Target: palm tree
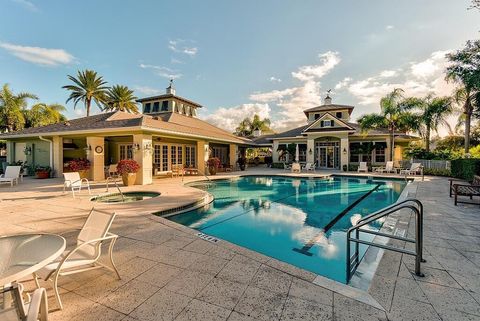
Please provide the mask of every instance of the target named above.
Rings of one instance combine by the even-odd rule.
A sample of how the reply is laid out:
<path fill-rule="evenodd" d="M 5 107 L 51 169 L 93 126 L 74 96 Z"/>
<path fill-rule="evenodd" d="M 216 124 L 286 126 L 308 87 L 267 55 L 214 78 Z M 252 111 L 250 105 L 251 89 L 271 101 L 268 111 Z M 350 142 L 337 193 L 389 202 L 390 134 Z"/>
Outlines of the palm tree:
<path fill-rule="evenodd" d="M 425 149 L 430 152 L 430 144 L 431 132 L 434 131 L 438 133 L 438 127 L 441 125 L 446 126 L 451 133 L 452 131 L 449 124 L 446 119 L 446 116 L 451 115 L 454 110 L 451 97 L 434 97 L 431 95 L 421 98 L 412 97 L 405 100 L 403 104 L 410 107 L 419 109 L 418 119 L 419 123 L 415 126 L 423 137 L 425 144 Z"/>
<path fill-rule="evenodd" d="M 363 132 L 367 132 L 373 129 L 388 129 L 389 133 L 390 147 L 390 159 L 393 160 L 394 154 L 394 141 L 395 133 L 399 131 L 405 132 L 406 131 L 418 128 L 418 117 L 417 117 L 409 111 L 412 107 L 407 104 L 404 104 L 403 89 L 397 88 L 380 100 L 381 113 L 374 113 L 362 116 L 358 121 Z"/>
<path fill-rule="evenodd" d="M 107 90 L 107 96 L 106 101 L 104 109 L 109 111 L 116 110 L 138 114 L 138 107 L 136 101 L 137 97 L 134 96 L 134 92 L 126 86 L 120 85 L 115 85 Z"/>
<path fill-rule="evenodd" d="M 37 127 L 52 124 L 58 123 L 66 120 L 66 117 L 61 113 L 67 110 L 63 105 L 57 104 L 51 104 L 39 103 L 34 105 L 28 110 L 24 110 L 25 124 L 26 127 Z"/>
<path fill-rule="evenodd" d="M 75 85 L 66 85 L 61 88 L 71 91 L 70 95 L 66 102 L 68 103 L 70 100 L 74 100 L 74 109 L 78 102 L 82 101 L 85 105 L 87 117 L 91 114 L 90 113 L 92 99 L 100 109 L 102 105 L 106 103 L 106 94 L 109 87 L 104 85 L 108 82 L 103 80 L 103 77 L 97 75 L 97 72 L 90 70 L 86 70 L 82 71 L 78 71 L 76 79 L 74 76 L 68 75 L 68 77 Z"/>
<path fill-rule="evenodd" d="M 480 91 L 473 90 L 468 87 L 462 87 L 456 89 L 454 93 L 453 98 L 454 102 L 461 107 L 462 111 L 462 116 L 461 114 L 458 120 L 457 127 L 463 125 L 465 129 L 464 131 L 465 139 L 465 152 L 468 153 L 470 148 L 470 143 L 471 121 L 474 110 L 480 108 Z"/>
<path fill-rule="evenodd" d="M 22 111 L 26 108 L 28 99 L 37 99 L 39 98 L 35 95 L 27 92 L 23 92 L 16 94 L 13 93 L 9 87 L 8 84 L 4 84 L 0 92 L 0 131 L 6 131 L 10 132 L 18 130 L 23 129 L 25 124 L 25 120 L 24 115 Z"/>
<path fill-rule="evenodd" d="M 247 137 L 252 135 L 255 130 L 267 131 L 271 131 L 270 126 L 270 119 L 266 118 L 262 120 L 258 114 L 257 115 L 256 113 L 252 119 L 248 118 L 248 117 L 241 121 L 239 125 L 236 129 L 234 133 L 238 136 L 240 136 Z"/>

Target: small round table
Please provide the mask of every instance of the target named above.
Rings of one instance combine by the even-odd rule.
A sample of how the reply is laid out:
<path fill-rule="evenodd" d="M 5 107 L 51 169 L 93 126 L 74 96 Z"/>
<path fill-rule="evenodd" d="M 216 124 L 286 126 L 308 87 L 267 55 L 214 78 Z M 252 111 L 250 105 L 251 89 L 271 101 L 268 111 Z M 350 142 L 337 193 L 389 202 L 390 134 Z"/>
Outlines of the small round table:
<path fill-rule="evenodd" d="M 0 287 L 16 281 L 28 276 L 42 268 L 56 259 L 62 254 L 66 247 L 66 241 L 64 237 L 52 234 L 23 234 L 21 235 L 15 235 L 0 237 Z"/>

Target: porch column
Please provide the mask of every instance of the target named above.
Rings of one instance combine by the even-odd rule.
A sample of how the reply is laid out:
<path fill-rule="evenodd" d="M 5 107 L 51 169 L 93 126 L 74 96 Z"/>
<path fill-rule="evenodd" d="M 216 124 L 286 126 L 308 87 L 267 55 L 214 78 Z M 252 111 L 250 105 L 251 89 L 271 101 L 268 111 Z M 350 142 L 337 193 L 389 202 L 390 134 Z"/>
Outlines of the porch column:
<path fill-rule="evenodd" d="M 134 151 L 134 159 L 140 166 L 140 170 L 137 172 L 135 184 L 138 185 L 145 185 L 152 184 L 152 171 L 153 163 L 152 156 L 153 152 L 152 135 L 138 134 L 133 136 L 133 142 L 134 146 L 138 144 L 139 148 L 138 150 Z"/>
<path fill-rule="evenodd" d="M 7 141 L 6 147 L 6 151 L 7 155 L 6 160 L 8 164 L 14 163 L 15 159 L 15 143 L 12 141 Z"/>
<path fill-rule="evenodd" d="M 386 155 L 385 155 L 386 157 L 386 161 L 392 161 L 391 156 L 391 148 L 390 139 L 386 139 L 386 151 L 385 149 Z"/>
<path fill-rule="evenodd" d="M 237 145 L 233 144 L 230 144 L 229 147 L 229 151 L 230 165 L 234 170 L 237 160 Z"/>
<path fill-rule="evenodd" d="M 312 165 L 315 161 L 315 152 L 314 139 L 312 138 L 308 138 L 307 141 L 306 161 L 308 163 L 312 163 Z M 311 150 L 311 154 L 310 152 Z M 318 164 L 317 165 L 318 167 Z"/>
<path fill-rule="evenodd" d="M 53 175 L 56 177 L 61 177 L 63 173 L 63 138 L 59 136 L 53 136 L 52 140 L 53 156 L 53 171 L 54 171 Z"/>
<path fill-rule="evenodd" d="M 279 144 L 278 141 L 274 140 L 273 142 L 272 153 L 272 162 L 274 163 L 278 163 L 279 161 L 279 157 L 278 148 Z"/>
<path fill-rule="evenodd" d="M 348 137 L 344 137 L 346 138 L 341 138 L 340 143 L 340 170 L 344 171 L 343 170 L 343 166 L 346 165 L 348 171 L 349 157 L 349 141 Z"/>
<path fill-rule="evenodd" d="M 87 145 L 91 148 L 87 154 L 87 158 L 90 162 L 90 178 L 94 181 L 100 181 L 105 179 L 104 170 L 104 137 L 87 137 L 86 140 Z M 97 147 L 101 147 L 102 150 L 100 154 L 96 152 Z"/>
<path fill-rule="evenodd" d="M 198 156 L 197 158 L 198 162 L 197 167 L 201 174 L 206 174 L 206 168 L 205 164 L 208 159 L 209 155 L 209 146 L 208 142 L 204 141 L 197 141 L 197 150 Z"/>

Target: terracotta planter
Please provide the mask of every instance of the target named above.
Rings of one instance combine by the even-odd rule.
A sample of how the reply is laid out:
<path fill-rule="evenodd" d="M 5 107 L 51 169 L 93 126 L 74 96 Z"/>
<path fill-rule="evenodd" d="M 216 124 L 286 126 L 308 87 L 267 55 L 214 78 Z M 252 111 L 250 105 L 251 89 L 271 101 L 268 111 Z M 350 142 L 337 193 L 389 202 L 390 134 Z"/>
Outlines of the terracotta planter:
<path fill-rule="evenodd" d="M 209 174 L 212 175 L 216 175 L 217 171 L 217 168 L 213 167 L 209 167 Z"/>
<path fill-rule="evenodd" d="M 123 184 L 126 186 L 130 186 L 135 184 L 136 177 L 136 173 L 126 173 L 128 174 L 123 174 L 122 177 Z"/>
<path fill-rule="evenodd" d="M 88 179 L 89 177 L 89 171 L 88 169 L 86 170 L 78 170 L 79 174 L 81 179 L 85 178 Z"/>
<path fill-rule="evenodd" d="M 48 171 L 36 171 L 36 178 L 41 179 L 45 179 L 49 178 L 50 174 Z"/>

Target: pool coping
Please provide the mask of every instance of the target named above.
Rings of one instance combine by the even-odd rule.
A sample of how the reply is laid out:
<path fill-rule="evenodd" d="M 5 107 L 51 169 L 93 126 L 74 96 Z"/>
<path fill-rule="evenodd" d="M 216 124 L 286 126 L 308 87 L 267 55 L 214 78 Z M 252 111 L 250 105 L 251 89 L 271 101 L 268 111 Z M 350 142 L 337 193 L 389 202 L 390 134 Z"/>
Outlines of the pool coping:
<path fill-rule="evenodd" d="M 313 280 L 302 278 L 306 281 L 345 296 L 352 299 L 371 306 L 382 311 L 387 311 L 374 297 L 369 291 L 371 289 L 360 288 L 339 282 L 279 260 L 259 252 L 251 250 L 223 239 L 214 237 L 219 240 L 216 244 L 219 246 L 225 245 L 230 250 L 240 249 L 253 252 L 267 260 L 276 260 L 280 262 L 288 268 L 282 269 L 274 268 L 297 277 L 303 273 L 309 274 L 314 276 Z M 338 173 L 334 172 L 328 175 L 320 174 L 306 174 L 274 173 L 266 175 L 256 174 L 240 174 L 227 177 L 218 177 L 210 178 L 211 181 L 253 176 L 274 176 L 278 177 L 320 179 L 335 176 L 346 176 L 362 178 L 366 179 L 370 176 L 379 179 L 405 180 L 402 178 L 378 175 L 369 175 L 352 173 Z M 204 206 L 205 205 L 199 205 L 194 208 L 185 208 L 178 212 L 172 212 L 167 216 L 151 215 L 152 219 L 187 233 L 198 236 L 198 231 L 167 219 L 166 217 L 177 215 Z M 369 287 L 374 278 L 383 258 L 384 250 L 369 246 L 358 267 L 356 274 L 361 268 L 363 260 L 368 254 L 377 258 L 377 263 L 371 273 L 372 277 L 369 281 Z M 396 202 L 409 197 L 411 187 L 418 183 L 418 177 L 413 177 L 407 186 L 406 185 Z M 205 191 L 202 191 L 208 194 L 194 202 L 188 204 L 193 204 L 206 199 L 210 196 L 212 198 L 209 202 L 213 201 L 213 195 Z M 383 225 L 381 231 L 387 226 L 396 225 L 397 221 L 394 219 L 387 224 L 387 219 Z M 388 242 L 389 238 L 376 236 L 373 241 Z M 200 179 L 182 183 L 189 188 L 189 184 L 207 180 Z M 291 271 L 298 271 L 293 273 Z"/>

